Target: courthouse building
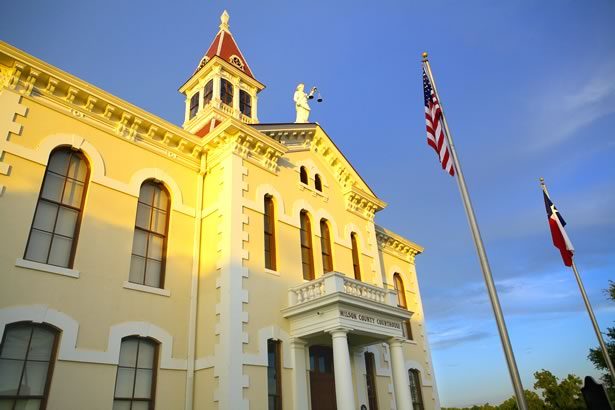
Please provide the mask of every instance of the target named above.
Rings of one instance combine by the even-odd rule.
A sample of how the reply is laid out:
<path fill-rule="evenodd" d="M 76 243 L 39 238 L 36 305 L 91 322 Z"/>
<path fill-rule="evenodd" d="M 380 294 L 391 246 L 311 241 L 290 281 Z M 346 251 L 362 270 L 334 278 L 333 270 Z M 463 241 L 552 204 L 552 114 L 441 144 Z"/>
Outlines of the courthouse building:
<path fill-rule="evenodd" d="M 5 43 L 0 44 L 0 409 L 92 410 L 97 409 L 293 409 L 298 410 L 439 409 L 415 265 L 420 246 L 374 223 L 375 214 L 387 205 L 368 186 L 319 124 L 311 122 L 264 124 L 258 118 L 259 93 L 263 88 L 230 33 L 226 11 L 213 42 L 180 91 L 186 97 L 185 122 L 179 127 Z"/>

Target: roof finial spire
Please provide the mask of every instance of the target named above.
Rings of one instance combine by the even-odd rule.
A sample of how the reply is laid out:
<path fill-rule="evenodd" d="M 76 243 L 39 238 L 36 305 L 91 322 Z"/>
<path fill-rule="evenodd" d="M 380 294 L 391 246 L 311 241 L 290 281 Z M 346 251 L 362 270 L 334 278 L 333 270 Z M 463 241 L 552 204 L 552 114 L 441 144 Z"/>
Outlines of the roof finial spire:
<path fill-rule="evenodd" d="M 224 10 L 220 17 L 221 22 L 220 27 L 219 25 L 220 30 L 227 31 L 228 33 L 229 29 L 229 24 L 228 24 L 230 17 L 227 11 L 228 10 Z"/>

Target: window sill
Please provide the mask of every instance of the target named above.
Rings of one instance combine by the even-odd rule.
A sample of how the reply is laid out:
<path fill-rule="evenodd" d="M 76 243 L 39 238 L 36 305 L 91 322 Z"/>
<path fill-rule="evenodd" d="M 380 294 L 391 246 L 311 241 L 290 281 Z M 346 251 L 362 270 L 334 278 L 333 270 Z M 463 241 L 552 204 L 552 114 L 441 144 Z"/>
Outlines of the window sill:
<path fill-rule="evenodd" d="M 301 190 L 305 190 L 310 191 L 313 196 L 317 196 L 319 197 L 326 202 L 328 202 L 328 196 L 326 195 L 321 191 L 319 191 L 309 185 L 302 182 L 299 182 L 299 187 Z"/>
<path fill-rule="evenodd" d="M 123 288 L 158 295 L 168 297 L 171 295 L 170 290 L 166 289 L 155 288 L 150 286 L 142 285 L 134 283 L 127 281 L 123 282 Z"/>
<path fill-rule="evenodd" d="M 80 272 L 76 270 L 42 263 L 32 261 L 23 259 L 16 259 L 15 266 L 43 272 L 50 273 L 73 278 L 80 278 Z"/>
<path fill-rule="evenodd" d="M 264 268 L 265 273 L 266 273 L 276 276 L 280 276 L 280 273 L 274 270 L 268 269 L 269 268 Z"/>

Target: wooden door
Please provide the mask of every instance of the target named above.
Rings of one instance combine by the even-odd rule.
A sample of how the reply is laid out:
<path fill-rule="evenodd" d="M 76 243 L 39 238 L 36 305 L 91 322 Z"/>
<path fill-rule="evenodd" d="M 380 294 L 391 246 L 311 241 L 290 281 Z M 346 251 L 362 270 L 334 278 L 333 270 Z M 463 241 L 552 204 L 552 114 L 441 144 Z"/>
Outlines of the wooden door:
<path fill-rule="evenodd" d="M 331 347 L 325 346 L 311 346 L 309 350 L 310 360 L 310 385 L 312 410 L 337 410 L 336 403 L 335 384 L 333 362 L 333 352 Z"/>

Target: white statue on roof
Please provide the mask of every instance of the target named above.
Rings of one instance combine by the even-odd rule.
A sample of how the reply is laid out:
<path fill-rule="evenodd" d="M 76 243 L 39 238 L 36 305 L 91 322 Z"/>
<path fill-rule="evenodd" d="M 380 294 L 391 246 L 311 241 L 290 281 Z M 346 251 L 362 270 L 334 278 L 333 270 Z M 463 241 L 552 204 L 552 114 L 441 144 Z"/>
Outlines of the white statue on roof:
<path fill-rule="evenodd" d="M 296 110 L 296 118 L 295 123 L 305 123 L 309 122 L 308 120 L 310 112 L 310 108 L 308 102 L 308 96 L 304 90 L 305 86 L 303 83 L 299 83 L 294 94 L 294 99 Z"/>

